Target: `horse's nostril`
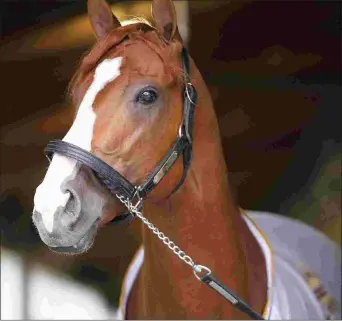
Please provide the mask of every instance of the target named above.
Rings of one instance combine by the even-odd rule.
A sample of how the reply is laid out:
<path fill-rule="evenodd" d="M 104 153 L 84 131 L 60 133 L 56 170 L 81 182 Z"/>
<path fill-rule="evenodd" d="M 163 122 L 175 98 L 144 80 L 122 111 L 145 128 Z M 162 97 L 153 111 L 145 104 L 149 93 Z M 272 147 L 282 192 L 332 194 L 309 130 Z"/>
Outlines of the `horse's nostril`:
<path fill-rule="evenodd" d="M 71 228 L 75 225 L 80 215 L 80 206 L 77 195 L 73 192 L 69 190 L 66 191 L 70 194 L 70 195 L 68 200 L 64 208 L 64 210 L 61 218 L 61 222 L 64 227 Z"/>
<path fill-rule="evenodd" d="M 70 195 L 70 196 L 66 204 L 65 208 L 65 212 L 67 213 L 75 216 L 77 214 L 76 211 L 77 203 L 76 205 L 76 200 L 74 194 L 70 191 L 69 190 L 67 191 Z"/>

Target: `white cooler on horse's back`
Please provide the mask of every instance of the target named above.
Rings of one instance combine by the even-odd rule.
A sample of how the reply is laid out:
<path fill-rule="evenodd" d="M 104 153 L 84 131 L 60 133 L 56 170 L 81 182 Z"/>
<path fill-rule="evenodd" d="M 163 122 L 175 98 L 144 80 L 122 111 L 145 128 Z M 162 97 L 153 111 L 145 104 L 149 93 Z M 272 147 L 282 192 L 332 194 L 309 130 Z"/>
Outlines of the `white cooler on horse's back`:
<path fill-rule="evenodd" d="M 262 232 L 273 250 L 273 262 L 274 276 L 270 294 L 270 319 L 341 319 L 341 248 L 322 233 L 298 220 L 293 219 L 280 215 L 262 212 L 246 211 L 248 216 L 258 227 Z"/>

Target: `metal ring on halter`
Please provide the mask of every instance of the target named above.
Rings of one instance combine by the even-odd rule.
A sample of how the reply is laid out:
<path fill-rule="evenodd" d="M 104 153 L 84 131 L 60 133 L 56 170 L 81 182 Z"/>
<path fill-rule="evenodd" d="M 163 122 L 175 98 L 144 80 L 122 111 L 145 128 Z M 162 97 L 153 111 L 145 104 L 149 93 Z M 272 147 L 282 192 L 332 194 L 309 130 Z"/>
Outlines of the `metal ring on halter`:
<path fill-rule="evenodd" d="M 181 139 L 182 138 L 184 133 L 183 130 L 183 121 L 182 121 L 179 127 L 178 131 L 178 135 Z"/>
<path fill-rule="evenodd" d="M 142 202 L 142 198 L 139 193 L 141 186 L 136 187 L 134 188 L 136 189 L 134 194 L 133 195 L 132 199 L 131 198 L 130 202 L 133 208 L 134 207 L 136 209 L 138 209 L 138 207 L 141 203 Z M 134 205 L 133 206 L 132 201 L 133 201 L 136 196 L 138 199 L 137 203 Z"/>
<path fill-rule="evenodd" d="M 45 155 L 48 160 L 49 164 L 51 164 L 52 158 L 51 158 L 47 155 L 45 153 Z"/>
<path fill-rule="evenodd" d="M 206 275 L 211 274 L 211 270 L 207 267 L 202 265 L 194 265 L 193 268 L 193 272 L 195 276 L 198 280 L 202 281 L 200 276 L 197 274 L 203 271 L 201 270 L 203 270 L 208 273 L 204 273 L 206 274 L 202 276 L 202 277 Z"/>
<path fill-rule="evenodd" d="M 191 98 L 188 90 L 189 86 L 193 88 L 194 87 L 191 82 L 188 82 L 186 86 L 186 90 L 185 90 L 189 101 L 194 105 L 196 105 L 196 103 L 192 101 L 192 100 Z"/>

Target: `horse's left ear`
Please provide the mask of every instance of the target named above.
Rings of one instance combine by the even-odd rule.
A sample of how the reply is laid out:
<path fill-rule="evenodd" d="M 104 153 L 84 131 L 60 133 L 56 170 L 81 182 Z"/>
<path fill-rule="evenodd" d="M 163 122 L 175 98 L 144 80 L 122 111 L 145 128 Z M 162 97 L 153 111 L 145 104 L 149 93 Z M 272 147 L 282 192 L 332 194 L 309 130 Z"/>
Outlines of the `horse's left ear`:
<path fill-rule="evenodd" d="M 152 16 L 155 22 L 156 26 L 158 30 L 163 36 L 166 41 L 170 41 L 174 38 L 178 38 L 181 42 L 181 38 L 177 26 L 177 19 L 175 7 L 172 0 L 153 0 L 152 7 Z"/>

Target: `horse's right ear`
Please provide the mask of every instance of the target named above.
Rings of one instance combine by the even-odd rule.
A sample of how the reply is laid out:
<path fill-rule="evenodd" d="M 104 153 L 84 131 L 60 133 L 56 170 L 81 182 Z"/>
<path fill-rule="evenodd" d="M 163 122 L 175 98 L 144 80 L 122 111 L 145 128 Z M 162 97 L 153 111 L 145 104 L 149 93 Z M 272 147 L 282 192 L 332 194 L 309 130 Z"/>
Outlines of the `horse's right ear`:
<path fill-rule="evenodd" d="M 177 26 L 177 20 L 175 7 L 172 0 L 153 0 L 152 5 L 152 16 L 155 22 L 157 28 L 163 37 L 166 41 L 170 41 L 174 38 L 178 38 L 181 42 L 181 38 Z"/>
<path fill-rule="evenodd" d="M 88 15 L 93 29 L 97 37 L 101 38 L 107 33 L 111 30 L 115 29 L 121 26 L 119 20 L 114 16 L 108 3 L 104 0 L 88 0 L 87 3 Z"/>

